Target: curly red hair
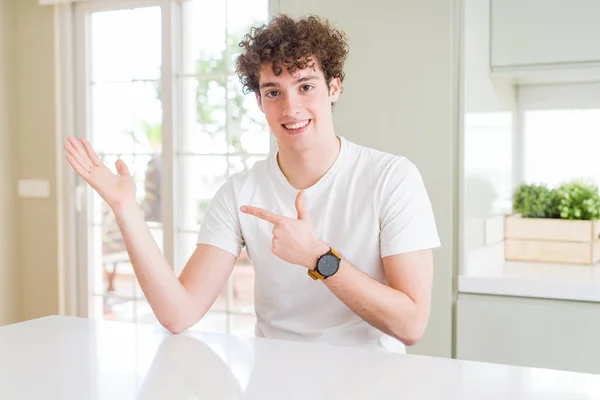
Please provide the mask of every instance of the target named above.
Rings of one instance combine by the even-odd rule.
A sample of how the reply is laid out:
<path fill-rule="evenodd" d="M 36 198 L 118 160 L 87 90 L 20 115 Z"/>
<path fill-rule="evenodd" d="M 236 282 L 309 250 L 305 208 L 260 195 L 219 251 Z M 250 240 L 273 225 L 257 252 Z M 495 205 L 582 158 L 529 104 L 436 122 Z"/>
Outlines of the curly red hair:
<path fill-rule="evenodd" d="M 298 69 L 313 68 L 318 63 L 328 85 L 332 78 L 339 78 L 342 82 L 345 75 L 343 69 L 348 53 L 349 47 L 346 41 L 346 34 L 332 26 L 329 21 L 323 20 L 316 16 L 312 16 L 296 21 L 286 15 L 278 15 L 267 25 L 252 28 L 239 45 L 245 50 L 236 60 L 236 71 L 244 88 L 245 93 L 254 92 L 259 94 L 259 74 L 263 65 L 270 64 L 275 75 L 280 75 L 284 68 L 291 73 Z"/>

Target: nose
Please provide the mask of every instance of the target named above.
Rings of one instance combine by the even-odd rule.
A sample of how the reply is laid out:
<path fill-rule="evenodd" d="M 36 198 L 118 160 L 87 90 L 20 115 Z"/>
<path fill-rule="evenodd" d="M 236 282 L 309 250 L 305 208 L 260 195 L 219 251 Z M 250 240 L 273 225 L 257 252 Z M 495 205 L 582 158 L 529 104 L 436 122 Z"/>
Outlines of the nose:
<path fill-rule="evenodd" d="M 287 117 L 292 117 L 300 114 L 300 110 L 301 106 L 299 103 L 299 99 L 297 95 L 293 94 L 287 94 L 284 98 L 282 110 L 282 116 Z"/>

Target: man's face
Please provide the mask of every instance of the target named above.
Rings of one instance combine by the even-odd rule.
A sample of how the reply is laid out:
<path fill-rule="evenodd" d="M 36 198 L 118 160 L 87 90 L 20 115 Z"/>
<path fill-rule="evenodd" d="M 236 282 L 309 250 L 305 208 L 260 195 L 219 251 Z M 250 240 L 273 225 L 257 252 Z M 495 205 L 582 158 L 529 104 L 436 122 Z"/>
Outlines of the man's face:
<path fill-rule="evenodd" d="M 296 71 L 292 74 L 286 71 L 277 76 L 273 72 L 270 65 L 265 65 L 261 68 L 259 83 L 260 97 L 257 93 L 257 100 L 261 109 L 265 114 L 267 121 L 277 140 L 279 145 L 295 151 L 305 151 L 319 144 L 320 140 L 333 133 L 332 112 L 331 104 L 338 100 L 340 92 L 340 78 L 331 79 L 329 87 L 320 68 L 316 62 L 314 67 Z"/>

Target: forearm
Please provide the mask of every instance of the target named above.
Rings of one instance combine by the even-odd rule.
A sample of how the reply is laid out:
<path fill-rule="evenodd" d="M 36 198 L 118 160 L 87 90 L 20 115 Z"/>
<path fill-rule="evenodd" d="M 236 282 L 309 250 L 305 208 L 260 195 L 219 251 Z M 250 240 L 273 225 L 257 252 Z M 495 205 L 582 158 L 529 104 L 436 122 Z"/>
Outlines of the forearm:
<path fill-rule="evenodd" d="M 145 221 L 143 210 L 135 201 L 131 201 L 115 212 L 116 219 L 122 233 L 135 274 L 142 290 L 157 318 L 161 324 L 171 331 L 176 332 L 186 329 L 193 319 L 189 313 L 191 301 L 191 296 L 175 275 L 173 270 L 158 247 Z"/>
<path fill-rule="evenodd" d="M 381 331 L 394 337 L 401 341 L 406 345 L 413 345 L 421 338 L 425 330 L 429 316 L 427 311 L 404 293 L 381 283 L 375 280 L 358 269 L 346 260 L 342 259 L 338 272 L 323 281 L 336 296 L 347 305 L 350 309 L 367 322 Z"/>

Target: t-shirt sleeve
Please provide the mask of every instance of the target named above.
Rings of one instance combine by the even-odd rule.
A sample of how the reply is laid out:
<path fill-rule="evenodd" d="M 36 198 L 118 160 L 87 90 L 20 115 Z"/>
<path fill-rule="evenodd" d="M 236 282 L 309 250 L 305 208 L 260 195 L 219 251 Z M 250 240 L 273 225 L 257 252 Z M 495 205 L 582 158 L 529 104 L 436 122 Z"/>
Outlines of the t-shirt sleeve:
<path fill-rule="evenodd" d="M 382 199 L 380 241 L 381 256 L 384 257 L 392 255 L 433 248 L 440 246 L 440 242 L 431 203 L 419 170 L 410 160 L 403 158 L 395 162 L 386 177 L 382 189 Z"/>
<path fill-rule="evenodd" d="M 221 186 L 211 201 L 201 224 L 197 240 L 197 244 L 208 244 L 226 250 L 238 258 L 244 245 L 244 241 L 241 232 L 240 222 L 237 211 L 236 200 L 232 181 L 230 178 L 226 183 Z"/>

